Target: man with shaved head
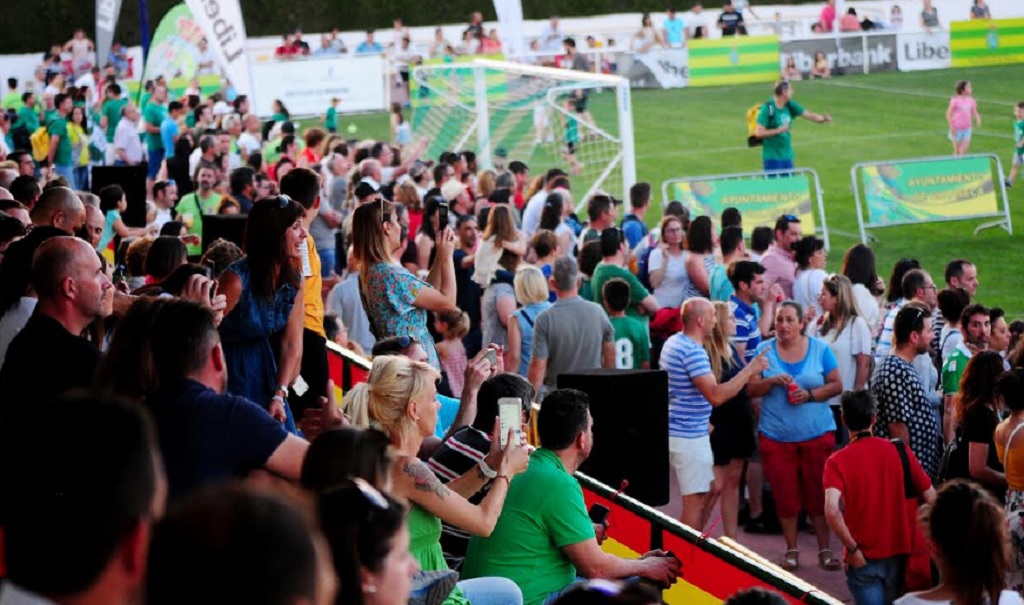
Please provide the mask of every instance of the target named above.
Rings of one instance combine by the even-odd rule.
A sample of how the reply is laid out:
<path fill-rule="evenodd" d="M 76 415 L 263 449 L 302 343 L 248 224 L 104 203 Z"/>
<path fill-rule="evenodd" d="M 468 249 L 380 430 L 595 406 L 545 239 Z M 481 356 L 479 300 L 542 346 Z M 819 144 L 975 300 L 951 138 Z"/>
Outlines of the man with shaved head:
<path fill-rule="evenodd" d="M 21 332 L 13 339 L 0 372 L 0 422 L 5 431 L 19 426 L 32 405 L 45 402 L 66 390 L 91 385 L 100 354 L 98 348 L 81 336 L 88 325 L 102 316 L 106 292 L 113 286 L 103 270 L 97 252 L 86 242 L 74 237 L 54 237 L 42 243 L 35 252 L 32 264 L 32 285 L 38 297 L 35 311 Z"/>
<path fill-rule="evenodd" d="M 713 372 L 710 358 L 702 343 L 711 337 L 717 321 L 716 309 L 708 299 L 697 297 L 686 300 L 681 309 L 683 330 L 666 340 L 660 359 L 660 367 L 667 372 L 669 380 L 669 452 L 670 464 L 677 480 L 683 503 L 682 522 L 700 532 L 704 518 L 704 508 L 714 480 L 714 460 L 708 428 L 712 409 L 730 401 L 741 393 L 752 376 L 759 375 L 768 366 L 763 353 L 757 356 L 731 379 L 721 384 Z"/>
<path fill-rule="evenodd" d="M 95 249 L 100 243 L 105 225 L 105 217 L 98 207 L 90 204 L 85 204 L 86 219 L 84 225 L 74 233 L 77 237 L 89 242 Z"/>
<path fill-rule="evenodd" d="M 86 225 L 86 211 L 83 203 L 73 190 L 65 187 L 56 187 L 46 190 L 31 209 L 31 217 L 34 226 L 52 226 L 71 234 Z"/>

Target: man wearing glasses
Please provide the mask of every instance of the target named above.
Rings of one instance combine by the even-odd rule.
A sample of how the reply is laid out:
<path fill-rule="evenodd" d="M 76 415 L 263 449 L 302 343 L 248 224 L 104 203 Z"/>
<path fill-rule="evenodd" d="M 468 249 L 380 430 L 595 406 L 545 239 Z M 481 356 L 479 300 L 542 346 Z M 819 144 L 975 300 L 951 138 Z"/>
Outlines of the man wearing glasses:
<path fill-rule="evenodd" d="M 895 311 L 891 311 L 886 317 L 879 338 L 875 353 L 875 363 L 880 362 L 884 356 L 890 353 L 896 314 L 902 307 L 910 302 L 918 302 L 930 310 L 934 310 L 937 306 L 937 287 L 928 272 L 917 269 L 906 272 L 901 282 L 901 286 L 904 297 L 895 303 Z"/>
<path fill-rule="evenodd" d="M 35 165 L 30 152 L 23 150 L 19 150 L 12 153 L 8 156 L 8 159 L 14 161 L 17 165 L 17 171 L 19 176 L 26 176 L 30 177 L 34 176 L 35 170 Z"/>
<path fill-rule="evenodd" d="M 931 311 L 923 304 L 916 301 L 907 304 L 896 314 L 893 331 L 895 344 L 890 354 L 885 356 L 878 365 L 870 382 L 871 389 L 878 401 L 877 420 L 874 430 L 876 436 L 884 438 L 898 438 L 909 445 L 924 471 L 934 480 L 938 471 L 940 453 L 939 442 L 940 430 L 938 421 L 932 410 L 925 389 L 913 364 L 917 357 L 928 352 L 932 338 L 931 323 Z"/>

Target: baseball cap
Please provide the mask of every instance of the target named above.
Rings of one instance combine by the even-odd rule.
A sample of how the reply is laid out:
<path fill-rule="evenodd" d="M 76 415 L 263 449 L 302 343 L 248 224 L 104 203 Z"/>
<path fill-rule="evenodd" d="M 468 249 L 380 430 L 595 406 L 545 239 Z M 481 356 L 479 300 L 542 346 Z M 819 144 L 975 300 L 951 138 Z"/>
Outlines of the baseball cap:
<path fill-rule="evenodd" d="M 417 160 L 409 167 L 408 173 L 411 178 L 416 179 L 420 178 L 423 174 L 427 172 L 428 168 L 424 162 Z"/>
<path fill-rule="evenodd" d="M 444 184 L 441 190 L 442 196 L 448 201 L 454 200 L 466 190 L 466 186 L 462 183 L 455 180 L 450 180 Z"/>
<path fill-rule="evenodd" d="M 228 103 L 224 101 L 219 101 L 214 104 L 212 112 L 215 116 L 222 115 L 226 115 L 232 113 L 232 110 Z"/>
<path fill-rule="evenodd" d="M 372 179 L 365 179 L 356 186 L 354 193 L 356 198 L 361 200 L 380 192 L 380 189 Z"/>

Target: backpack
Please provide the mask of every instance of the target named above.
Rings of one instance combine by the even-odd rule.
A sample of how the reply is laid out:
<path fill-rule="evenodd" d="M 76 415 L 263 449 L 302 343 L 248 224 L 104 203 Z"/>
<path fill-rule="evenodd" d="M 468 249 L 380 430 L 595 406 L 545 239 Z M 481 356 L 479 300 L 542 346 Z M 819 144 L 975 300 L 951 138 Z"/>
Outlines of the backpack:
<path fill-rule="evenodd" d="M 970 478 L 968 455 L 968 445 L 963 437 L 962 427 L 958 427 L 953 440 L 944 449 L 941 457 L 937 480 L 939 484 L 957 478 Z"/>
<path fill-rule="evenodd" d="M 774 119 L 775 109 L 773 102 L 766 102 L 752 106 L 748 109 L 746 118 L 748 129 L 748 137 L 747 142 L 749 147 L 756 147 L 762 145 L 763 140 L 755 135 L 758 124 L 757 119 L 762 108 L 768 106 L 768 114 L 769 120 Z"/>
<path fill-rule="evenodd" d="M 46 160 L 49 152 L 50 142 L 50 137 L 47 126 L 43 126 L 30 135 L 31 150 L 33 159 L 38 162 L 42 162 Z"/>
<path fill-rule="evenodd" d="M 653 288 L 650 282 L 649 259 L 652 252 L 657 246 L 656 240 L 655 242 L 642 251 L 637 258 L 637 277 L 640 282 L 649 292 L 653 292 Z"/>

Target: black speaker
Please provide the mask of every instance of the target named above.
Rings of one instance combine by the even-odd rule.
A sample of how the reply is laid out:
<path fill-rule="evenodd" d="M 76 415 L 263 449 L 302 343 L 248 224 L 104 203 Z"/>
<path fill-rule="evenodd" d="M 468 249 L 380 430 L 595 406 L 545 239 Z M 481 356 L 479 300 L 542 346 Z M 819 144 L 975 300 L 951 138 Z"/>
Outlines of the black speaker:
<path fill-rule="evenodd" d="M 668 402 L 668 380 L 666 372 L 646 370 L 593 370 L 584 372 L 560 374 L 557 381 L 558 388 L 572 388 L 586 393 L 590 400 L 590 408 L 594 421 L 594 440 L 592 452 L 580 471 L 615 489 L 619 488 L 623 480 L 629 481 L 624 493 L 651 506 L 661 506 L 669 503 Z"/>
<path fill-rule="evenodd" d="M 147 166 L 144 164 L 132 166 L 96 166 L 91 169 L 91 182 L 92 192 L 98 195 L 103 188 L 109 185 L 120 185 L 125 192 L 129 208 L 122 215 L 122 219 L 125 225 L 132 227 L 146 227 L 146 199 L 147 195 L 146 186 Z"/>
<path fill-rule="evenodd" d="M 204 251 L 216 239 L 221 238 L 233 242 L 242 248 L 247 216 L 243 215 L 203 215 L 202 244 Z"/>

